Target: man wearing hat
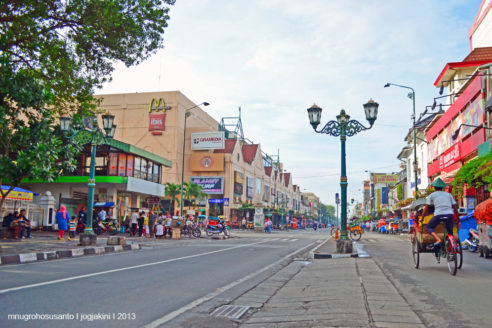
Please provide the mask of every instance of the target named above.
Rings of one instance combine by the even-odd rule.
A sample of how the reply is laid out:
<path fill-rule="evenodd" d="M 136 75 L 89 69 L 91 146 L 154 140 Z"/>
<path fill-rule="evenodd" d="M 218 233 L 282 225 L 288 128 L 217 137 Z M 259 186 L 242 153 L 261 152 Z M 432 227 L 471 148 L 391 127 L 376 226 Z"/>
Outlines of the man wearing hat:
<path fill-rule="evenodd" d="M 422 218 L 423 218 L 427 215 L 430 205 L 434 205 L 434 215 L 428 223 L 427 226 L 427 230 L 436 240 L 435 247 L 439 247 L 442 241 L 435 232 L 435 228 L 441 221 L 445 224 L 448 234 L 452 234 L 453 228 L 453 215 L 458 216 L 458 209 L 457 204 L 453 197 L 450 193 L 443 191 L 446 185 L 439 177 L 430 184 L 435 188 L 435 192 L 431 193 L 426 200 L 426 204 L 423 211 Z"/>

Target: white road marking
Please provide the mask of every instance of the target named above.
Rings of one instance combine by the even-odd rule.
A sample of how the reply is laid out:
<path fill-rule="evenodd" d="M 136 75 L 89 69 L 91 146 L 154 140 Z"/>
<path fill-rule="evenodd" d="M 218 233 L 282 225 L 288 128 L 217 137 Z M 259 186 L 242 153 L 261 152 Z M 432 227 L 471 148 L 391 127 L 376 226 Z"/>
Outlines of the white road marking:
<path fill-rule="evenodd" d="M 299 239 L 292 239 L 289 241 L 294 242 L 298 240 Z"/>
<path fill-rule="evenodd" d="M 266 243 L 268 241 L 259 242 L 248 244 L 244 244 L 219 250 L 211 251 L 197 254 L 155 262 L 132 266 L 98 272 L 82 275 L 43 282 L 21 286 L 0 290 L 0 294 L 7 293 L 13 291 L 21 290 L 36 287 L 44 286 L 63 282 L 75 280 L 107 274 L 117 272 L 130 270 L 145 267 L 187 259 L 226 251 L 238 248 L 246 247 L 251 246 L 258 244 Z"/>
<path fill-rule="evenodd" d="M 280 241 L 289 241 L 289 239 L 283 239 Z"/>
<path fill-rule="evenodd" d="M 151 322 L 142 328 L 154 328 L 164 324 L 172 320 L 183 313 L 219 295 L 224 292 L 257 275 L 265 271 L 270 269 L 290 257 L 297 253 L 301 252 L 305 249 L 310 247 L 317 242 L 313 242 L 289 254 L 277 261 L 267 266 L 237 280 L 223 287 L 219 288 L 203 297 L 196 300 L 184 306 L 179 309 L 168 314 L 156 320 Z"/>

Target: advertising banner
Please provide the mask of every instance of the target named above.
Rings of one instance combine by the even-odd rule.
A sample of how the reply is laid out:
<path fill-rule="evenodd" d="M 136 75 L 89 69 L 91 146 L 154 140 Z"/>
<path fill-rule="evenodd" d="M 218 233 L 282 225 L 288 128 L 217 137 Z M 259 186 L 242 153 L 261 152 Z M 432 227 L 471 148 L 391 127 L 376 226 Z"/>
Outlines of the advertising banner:
<path fill-rule="evenodd" d="M 191 181 L 196 184 L 200 185 L 202 187 L 202 191 L 207 194 L 223 194 L 224 178 L 220 176 L 208 177 L 200 177 L 194 176 L 196 177 L 191 177 Z"/>
<path fill-rule="evenodd" d="M 166 114 L 164 113 L 150 113 L 149 116 L 149 131 L 165 131 L 165 120 Z"/>
<path fill-rule="evenodd" d="M 398 175 L 394 174 L 375 174 L 375 183 L 395 184 L 398 183 Z"/>
<path fill-rule="evenodd" d="M 197 153 L 195 154 L 191 154 L 190 159 L 190 167 L 191 171 L 198 172 L 212 171 L 213 172 L 220 172 L 224 171 L 224 154 L 221 153 L 217 154 L 205 153 L 207 154 L 201 153 Z"/>
<path fill-rule="evenodd" d="M 434 160 L 438 158 L 438 156 L 450 149 L 453 145 L 461 140 L 477 128 L 472 126 L 479 126 L 484 123 L 484 99 L 478 96 L 475 100 L 467 104 L 464 110 L 457 114 L 443 130 L 433 139 L 429 142 L 428 153 L 429 160 Z M 471 126 L 462 125 L 462 124 L 473 125 Z"/>
<path fill-rule="evenodd" d="M 388 187 L 382 187 L 381 190 L 381 203 L 384 204 L 388 204 Z"/>
<path fill-rule="evenodd" d="M 456 143 L 455 145 L 450 148 L 445 152 L 441 155 L 439 157 L 439 170 L 442 170 L 447 167 L 459 160 L 461 157 L 461 143 Z"/>
<path fill-rule="evenodd" d="M 191 138 L 191 149 L 194 150 L 221 149 L 225 149 L 225 134 L 223 130 L 219 132 L 208 132 L 192 133 Z"/>
<path fill-rule="evenodd" d="M 239 183 L 235 182 L 234 185 L 234 195 L 237 196 L 242 196 L 243 192 L 243 185 Z"/>

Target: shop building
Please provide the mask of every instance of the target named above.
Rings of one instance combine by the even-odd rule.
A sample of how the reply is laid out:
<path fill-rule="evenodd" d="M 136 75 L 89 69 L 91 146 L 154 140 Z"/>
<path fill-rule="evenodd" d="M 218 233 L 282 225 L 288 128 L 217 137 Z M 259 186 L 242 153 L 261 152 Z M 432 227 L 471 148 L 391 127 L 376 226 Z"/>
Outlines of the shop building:
<path fill-rule="evenodd" d="M 208 197 L 198 200 L 196 205 L 185 204 L 185 210 L 198 210 L 207 215 L 223 216 L 228 220 L 240 220 L 244 216 L 252 217 L 255 207 L 282 209 L 287 213 L 295 212 L 300 203 L 299 187 L 293 185 L 292 173 L 282 171 L 283 165 L 262 152 L 260 144 L 251 143 L 236 129 L 229 129 L 223 122 L 219 123 L 179 91 L 165 92 L 100 95 L 100 111 L 115 115 L 114 122 L 117 126 L 114 137 L 108 144 L 97 147 L 96 162 L 96 175 L 95 206 L 108 206 L 120 219 L 132 209 L 150 209 L 159 205 L 167 209 L 170 204 L 165 195 L 165 183 L 181 184 L 182 174 L 184 182 L 192 181 L 201 185 Z M 77 171 L 68 176 L 62 176 L 54 183 L 44 183 L 40 181 L 29 181 L 22 186 L 41 194 L 49 190 L 56 200 L 56 208 L 61 204 L 67 205 L 70 214 L 74 214 L 87 200 L 87 185 L 90 160 L 90 150 L 87 144 L 78 161 Z M 180 207 L 175 203 L 175 210 Z"/>

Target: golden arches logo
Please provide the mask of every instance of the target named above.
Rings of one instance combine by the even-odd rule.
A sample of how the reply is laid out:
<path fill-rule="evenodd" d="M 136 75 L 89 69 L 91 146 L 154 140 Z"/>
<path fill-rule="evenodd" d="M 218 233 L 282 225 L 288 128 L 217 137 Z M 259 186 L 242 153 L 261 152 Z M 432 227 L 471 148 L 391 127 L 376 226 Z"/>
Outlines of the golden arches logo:
<path fill-rule="evenodd" d="M 153 111 L 161 111 L 161 110 L 165 112 L 166 110 L 170 110 L 171 108 L 171 106 L 166 106 L 165 100 L 163 98 L 155 99 L 157 98 L 152 98 L 149 108 L 149 113 Z"/>

